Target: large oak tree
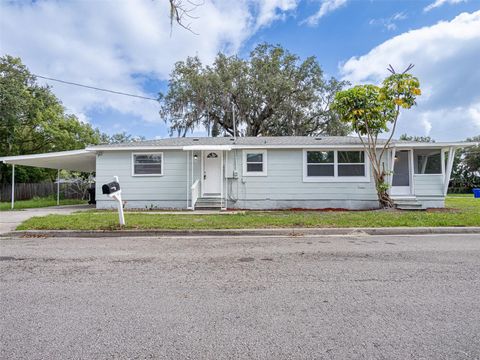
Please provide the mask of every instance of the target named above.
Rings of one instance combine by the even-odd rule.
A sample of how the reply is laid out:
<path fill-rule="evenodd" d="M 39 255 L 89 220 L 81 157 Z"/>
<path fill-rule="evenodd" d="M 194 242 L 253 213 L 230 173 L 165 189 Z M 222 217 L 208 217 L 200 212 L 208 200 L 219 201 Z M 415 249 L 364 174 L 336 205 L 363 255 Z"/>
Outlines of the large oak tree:
<path fill-rule="evenodd" d="M 204 127 L 211 136 L 226 135 L 251 136 L 310 135 L 322 134 L 335 135 L 346 135 L 349 131 L 349 127 L 340 122 L 338 116 L 329 108 L 335 94 L 346 86 L 346 82 L 325 78 L 320 66 L 314 56 L 303 60 L 279 46 L 260 44 L 252 51 L 247 59 L 219 54 L 212 65 L 205 65 L 196 57 L 190 57 L 183 61 L 176 63 L 170 79 L 168 92 L 160 95 L 161 108 L 160 115 L 170 123 L 171 132 L 183 137 L 190 131 Z"/>
<path fill-rule="evenodd" d="M 94 144 L 100 142 L 100 133 L 89 125 L 80 121 L 73 115 L 67 114 L 62 104 L 51 91 L 49 87 L 37 84 L 36 79 L 22 63 L 20 59 L 7 55 L 0 58 L 0 156 L 30 154 L 57 151 L 80 149 L 89 144 Z M 19 167 L 16 173 L 19 182 L 36 182 L 54 176 L 54 172 L 43 169 Z M 0 167 L 0 183 L 9 181 L 10 167 L 2 163 Z"/>

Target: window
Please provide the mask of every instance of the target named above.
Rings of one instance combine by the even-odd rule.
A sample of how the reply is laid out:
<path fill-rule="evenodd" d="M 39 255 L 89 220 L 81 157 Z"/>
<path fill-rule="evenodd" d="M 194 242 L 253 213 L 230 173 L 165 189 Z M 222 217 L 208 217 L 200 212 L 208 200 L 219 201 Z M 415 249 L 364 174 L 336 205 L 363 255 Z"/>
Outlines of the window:
<path fill-rule="evenodd" d="M 159 176 L 163 175 L 163 153 L 146 153 L 142 154 L 134 153 L 132 156 L 132 176 Z"/>
<path fill-rule="evenodd" d="M 244 163 L 243 170 L 244 176 L 267 176 L 267 155 L 266 151 L 244 151 Z"/>
<path fill-rule="evenodd" d="M 365 157 L 363 151 L 338 151 L 338 176 L 365 176 Z"/>
<path fill-rule="evenodd" d="M 442 158 L 440 149 L 435 150 L 429 149 L 419 149 L 414 151 L 414 174 L 442 174 Z"/>
<path fill-rule="evenodd" d="M 304 153 L 304 172 L 303 181 L 308 182 L 337 181 L 350 182 L 358 181 L 365 182 L 369 182 L 368 168 L 368 164 L 366 160 L 364 151 L 346 151 L 329 150 L 325 151 L 319 150 L 306 150 Z"/>
<path fill-rule="evenodd" d="M 327 176 L 334 177 L 334 151 L 307 151 L 307 176 L 311 177 L 316 176 Z"/>

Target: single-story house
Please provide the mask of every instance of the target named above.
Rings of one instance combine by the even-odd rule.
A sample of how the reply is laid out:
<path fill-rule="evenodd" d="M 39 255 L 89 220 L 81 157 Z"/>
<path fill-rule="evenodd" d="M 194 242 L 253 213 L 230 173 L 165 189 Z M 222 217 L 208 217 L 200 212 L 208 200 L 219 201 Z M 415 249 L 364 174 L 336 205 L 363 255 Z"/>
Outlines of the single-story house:
<path fill-rule="evenodd" d="M 230 209 L 289 209 L 293 208 L 312 209 L 336 208 L 353 209 L 370 209 L 378 207 L 377 195 L 368 157 L 358 136 L 334 137 L 324 136 L 316 137 L 287 136 L 283 137 L 193 137 L 173 138 L 117 144 L 90 146 L 83 150 L 57 153 L 17 156 L 0 158 L 4 163 L 96 172 L 96 205 L 98 209 L 115 208 L 115 202 L 101 192 L 102 184 L 112 181 L 113 176 L 118 176 L 125 208 L 172 209 L 196 209 L 207 208 Z M 391 195 L 398 207 L 415 209 L 436 208 L 443 207 L 456 149 L 476 145 L 476 143 L 456 142 L 444 142 L 430 143 L 394 140 L 389 146 L 382 158 L 383 165 L 392 175 L 388 177 Z"/>

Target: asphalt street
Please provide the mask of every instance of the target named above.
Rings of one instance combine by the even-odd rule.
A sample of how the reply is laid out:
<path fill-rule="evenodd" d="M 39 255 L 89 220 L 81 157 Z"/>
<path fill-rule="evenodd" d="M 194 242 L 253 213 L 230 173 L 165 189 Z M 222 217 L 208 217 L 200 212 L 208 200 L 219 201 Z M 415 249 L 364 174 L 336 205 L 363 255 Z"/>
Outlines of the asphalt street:
<path fill-rule="evenodd" d="M 480 235 L 371 236 L 352 235 L 346 236 L 140 238 L 1 238 L 0 243 L 0 359 L 480 359 Z"/>

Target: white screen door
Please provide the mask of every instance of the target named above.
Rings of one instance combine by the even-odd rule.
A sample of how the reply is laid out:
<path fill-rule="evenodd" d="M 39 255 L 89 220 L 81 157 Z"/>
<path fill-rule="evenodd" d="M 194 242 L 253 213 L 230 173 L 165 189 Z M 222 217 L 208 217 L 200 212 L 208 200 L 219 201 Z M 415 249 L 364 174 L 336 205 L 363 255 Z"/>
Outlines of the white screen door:
<path fill-rule="evenodd" d="M 393 177 L 391 193 L 393 195 L 411 195 L 411 188 L 410 184 L 411 178 L 410 150 L 402 150 L 396 152 Z"/>
<path fill-rule="evenodd" d="M 221 154 L 218 152 L 210 152 L 206 151 L 204 159 L 204 178 L 203 195 L 208 195 L 219 196 L 221 192 Z"/>

